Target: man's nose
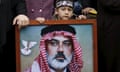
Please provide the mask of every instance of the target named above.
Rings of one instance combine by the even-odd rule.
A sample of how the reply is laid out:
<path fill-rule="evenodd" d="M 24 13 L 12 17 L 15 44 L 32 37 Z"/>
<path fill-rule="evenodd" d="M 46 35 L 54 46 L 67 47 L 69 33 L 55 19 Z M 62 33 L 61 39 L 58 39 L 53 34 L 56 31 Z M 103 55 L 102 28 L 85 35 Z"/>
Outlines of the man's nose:
<path fill-rule="evenodd" d="M 57 51 L 59 52 L 63 52 L 63 45 L 61 44 L 59 44 Z"/>

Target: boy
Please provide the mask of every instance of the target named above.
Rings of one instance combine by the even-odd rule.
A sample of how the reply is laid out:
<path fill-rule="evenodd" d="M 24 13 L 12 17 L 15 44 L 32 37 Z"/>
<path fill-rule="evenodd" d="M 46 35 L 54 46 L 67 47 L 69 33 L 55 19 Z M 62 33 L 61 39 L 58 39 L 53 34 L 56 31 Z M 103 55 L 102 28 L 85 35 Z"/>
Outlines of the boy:
<path fill-rule="evenodd" d="M 58 20 L 64 20 L 77 19 L 81 19 L 79 20 L 83 19 L 86 19 L 86 16 L 84 15 L 80 15 L 78 16 L 73 13 L 73 1 L 71 0 L 56 0 L 55 5 L 55 9 L 53 17 L 53 19 Z M 46 20 L 42 21 L 44 20 L 42 18 L 38 18 L 37 20 L 42 23 Z"/>
<path fill-rule="evenodd" d="M 55 6 L 55 18 L 59 20 L 63 20 L 76 19 L 86 19 L 86 16 L 84 15 L 80 15 L 78 16 L 73 13 L 73 1 L 71 0 L 57 0 Z"/>

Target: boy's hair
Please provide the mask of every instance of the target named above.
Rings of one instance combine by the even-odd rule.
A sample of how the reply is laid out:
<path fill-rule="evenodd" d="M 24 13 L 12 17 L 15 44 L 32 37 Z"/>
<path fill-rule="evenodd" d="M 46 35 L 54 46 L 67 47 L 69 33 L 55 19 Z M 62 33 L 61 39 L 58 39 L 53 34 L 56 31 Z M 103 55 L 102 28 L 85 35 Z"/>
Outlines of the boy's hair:
<path fill-rule="evenodd" d="M 73 0 L 56 0 L 55 3 L 55 8 L 58 8 L 62 6 L 68 6 L 73 8 Z"/>

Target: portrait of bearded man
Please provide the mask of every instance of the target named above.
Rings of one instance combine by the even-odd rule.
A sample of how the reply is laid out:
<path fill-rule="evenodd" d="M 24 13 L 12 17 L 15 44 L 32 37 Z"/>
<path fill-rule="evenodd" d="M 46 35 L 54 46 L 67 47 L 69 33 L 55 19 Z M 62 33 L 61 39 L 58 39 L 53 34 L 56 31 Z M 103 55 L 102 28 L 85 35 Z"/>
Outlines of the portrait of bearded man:
<path fill-rule="evenodd" d="M 82 53 L 82 49 L 78 41 L 77 40 L 75 35 L 76 33 L 75 29 L 72 26 L 68 25 L 49 25 L 51 26 L 47 26 L 41 30 L 41 36 L 42 36 L 40 40 L 39 48 L 40 52 L 38 56 L 36 57 L 31 66 L 31 67 L 24 71 L 27 72 L 81 72 L 81 70 L 83 66 Z"/>

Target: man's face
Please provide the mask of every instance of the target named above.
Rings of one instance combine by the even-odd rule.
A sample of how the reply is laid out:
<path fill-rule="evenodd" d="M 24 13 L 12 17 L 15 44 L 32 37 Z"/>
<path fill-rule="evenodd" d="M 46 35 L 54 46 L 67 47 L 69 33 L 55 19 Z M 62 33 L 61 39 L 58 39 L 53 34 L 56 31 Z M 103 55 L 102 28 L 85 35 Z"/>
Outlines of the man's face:
<path fill-rule="evenodd" d="M 47 40 L 47 50 L 48 58 L 48 62 L 50 66 L 56 69 L 62 69 L 66 67 L 71 61 L 73 52 L 72 53 L 73 49 L 72 48 L 73 44 L 71 39 L 67 37 L 65 37 L 61 35 L 57 36 L 59 35 L 55 36 L 50 40 Z"/>

